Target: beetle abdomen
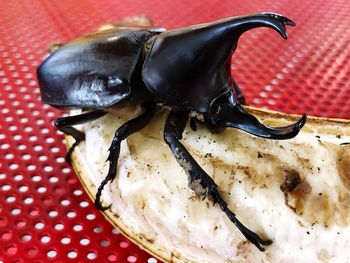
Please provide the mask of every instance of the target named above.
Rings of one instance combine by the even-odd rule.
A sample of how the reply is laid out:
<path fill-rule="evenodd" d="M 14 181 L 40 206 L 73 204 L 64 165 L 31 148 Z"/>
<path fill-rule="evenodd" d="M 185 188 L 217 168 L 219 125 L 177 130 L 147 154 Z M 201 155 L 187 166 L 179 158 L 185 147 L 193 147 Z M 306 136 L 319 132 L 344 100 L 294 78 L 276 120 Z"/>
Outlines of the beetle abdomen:
<path fill-rule="evenodd" d="M 58 107 L 66 107 L 105 108 L 113 105 L 130 95 L 132 89 L 131 85 L 131 80 L 140 57 L 144 43 L 150 37 L 156 33 L 152 31 L 140 29 L 116 29 L 93 33 L 74 40 L 61 48 L 45 60 L 39 68 L 37 73 L 43 102 Z"/>

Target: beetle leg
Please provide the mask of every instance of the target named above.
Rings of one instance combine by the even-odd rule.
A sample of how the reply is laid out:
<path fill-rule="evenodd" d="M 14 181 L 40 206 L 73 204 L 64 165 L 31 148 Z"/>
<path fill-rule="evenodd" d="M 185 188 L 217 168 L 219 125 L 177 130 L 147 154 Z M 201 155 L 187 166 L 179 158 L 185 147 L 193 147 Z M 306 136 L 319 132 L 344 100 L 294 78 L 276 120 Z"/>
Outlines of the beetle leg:
<path fill-rule="evenodd" d="M 204 125 L 205 125 L 205 122 L 201 120 L 196 117 L 191 117 L 190 120 L 190 126 L 193 131 L 197 131 L 197 125 L 198 123 Z"/>
<path fill-rule="evenodd" d="M 57 128 L 58 129 L 64 133 L 64 134 L 72 136 L 75 140 L 74 144 L 71 146 L 66 155 L 66 160 L 71 166 L 71 155 L 74 150 L 74 149 L 81 141 L 85 140 L 85 134 L 71 126 L 81 124 L 95 120 L 101 117 L 106 114 L 106 112 L 99 110 L 89 112 L 74 116 L 70 116 L 59 118 L 55 120 L 54 124 Z"/>
<path fill-rule="evenodd" d="M 190 126 L 193 131 L 196 131 L 197 129 L 197 125 L 198 123 L 205 126 L 212 134 L 217 133 L 219 132 L 220 128 L 216 126 L 211 122 L 209 118 L 206 118 L 204 115 L 204 120 L 201 120 L 197 117 L 191 117 L 190 120 Z"/>
<path fill-rule="evenodd" d="M 117 167 L 120 150 L 120 146 L 122 141 L 132 134 L 144 128 L 151 120 L 154 115 L 156 106 L 153 104 L 145 105 L 145 111 L 140 115 L 135 118 L 128 121 L 121 126 L 116 131 L 109 149 L 109 154 L 107 160 L 109 163 L 109 169 L 107 175 L 100 184 L 97 191 L 95 201 L 95 206 L 97 209 L 104 210 L 108 209 L 111 206 L 102 206 L 101 201 L 101 195 L 104 187 L 108 182 L 113 181 L 116 176 Z"/>
<path fill-rule="evenodd" d="M 164 131 L 164 140 L 169 146 L 174 156 L 179 164 L 185 171 L 188 176 L 189 186 L 196 194 L 204 198 L 209 196 L 213 201 L 214 205 L 217 203 L 233 224 L 240 230 L 242 234 L 260 250 L 262 251 L 266 250 L 261 246 L 266 246 L 271 244 L 272 240 L 265 240 L 261 238 L 255 233 L 246 227 L 238 220 L 236 216 L 228 207 L 226 202 L 222 198 L 214 181 L 199 165 L 186 149 L 180 142 L 185 127 L 188 120 L 189 111 L 176 112 L 172 111 L 167 118 Z"/>

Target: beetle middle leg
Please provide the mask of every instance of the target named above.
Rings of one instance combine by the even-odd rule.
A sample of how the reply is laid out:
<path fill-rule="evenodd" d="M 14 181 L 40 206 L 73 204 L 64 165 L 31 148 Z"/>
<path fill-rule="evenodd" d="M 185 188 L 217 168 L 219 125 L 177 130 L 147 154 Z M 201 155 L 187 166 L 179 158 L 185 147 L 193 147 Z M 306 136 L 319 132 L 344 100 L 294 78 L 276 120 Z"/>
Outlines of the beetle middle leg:
<path fill-rule="evenodd" d="M 250 230 L 241 223 L 233 212 L 229 209 L 227 204 L 223 199 L 220 194 L 217 186 L 213 180 L 199 165 L 186 149 L 180 142 L 185 127 L 188 120 L 189 111 L 183 111 L 179 112 L 171 111 L 166 121 L 164 132 L 164 140 L 169 146 L 176 160 L 185 171 L 188 176 L 189 186 L 196 194 L 204 198 L 209 197 L 212 199 L 214 204 L 218 203 L 221 209 L 228 217 L 233 224 L 240 230 L 242 234 L 260 250 L 262 251 L 266 250 L 261 246 L 266 246 L 271 244 L 272 240 L 265 240 L 260 237 L 254 232 Z"/>
<path fill-rule="evenodd" d="M 71 146 L 66 155 L 66 160 L 70 165 L 71 163 L 71 154 L 73 153 L 74 149 L 81 141 L 85 140 L 85 134 L 71 126 L 76 125 L 77 125 L 92 121 L 97 119 L 105 115 L 107 113 L 101 110 L 95 110 L 93 111 L 74 116 L 72 116 L 62 117 L 55 120 L 54 125 L 61 131 L 65 134 L 71 136 L 75 139 L 75 143 Z"/>
<path fill-rule="evenodd" d="M 156 106 L 152 103 L 144 106 L 145 111 L 140 115 L 128 121 L 121 126 L 116 131 L 109 149 L 109 154 L 107 160 L 109 163 L 109 169 L 107 175 L 100 184 L 97 191 L 95 201 L 95 206 L 97 209 L 104 210 L 108 209 L 111 206 L 102 206 L 101 201 L 101 195 L 104 187 L 108 182 L 112 181 L 116 177 L 117 167 L 120 150 L 120 146 L 122 141 L 132 134 L 144 128 L 151 120 L 154 115 Z"/>

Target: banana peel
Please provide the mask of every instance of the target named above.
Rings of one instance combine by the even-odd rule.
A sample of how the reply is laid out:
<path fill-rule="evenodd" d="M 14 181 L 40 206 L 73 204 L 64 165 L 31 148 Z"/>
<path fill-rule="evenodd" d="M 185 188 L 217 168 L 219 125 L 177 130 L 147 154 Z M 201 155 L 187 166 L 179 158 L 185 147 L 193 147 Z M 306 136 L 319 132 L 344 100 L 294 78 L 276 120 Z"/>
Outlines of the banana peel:
<path fill-rule="evenodd" d="M 165 262 L 318 262 L 350 262 L 350 154 L 350 120 L 309 117 L 306 124 L 295 138 L 281 141 L 258 138 L 236 129 L 229 128 L 218 134 L 212 134 L 202 125 L 195 133 L 188 125 L 181 141 L 205 171 L 213 178 L 226 202 L 246 226 L 260 235 L 273 240 L 273 244 L 267 247 L 265 252 L 261 252 L 239 232 L 217 205 L 213 206 L 210 201 L 200 199 L 188 188 L 187 176 L 178 164 L 163 139 L 163 127 L 168 110 L 159 108 L 151 123 L 146 127 L 123 141 L 117 170 L 117 178 L 105 187 L 102 195 L 103 205 L 113 205 L 102 214 L 126 236 L 142 248 Z M 137 108 L 131 107 L 111 112 L 97 121 L 78 126 L 86 135 L 86 140 L 78 145 L 72 155 L 72 164 L 87 193 L 94 200 L 97 188 L 107 173 L 108 165 L 106 161 L 109 147 L 116 129 L 138 112 Z M 296 121 L 300 117 L 246 106 L 248 111 L 269 126 L 283 126 Z M 75 141 L 67 135 L 66 140 L 69 148 Z"/>

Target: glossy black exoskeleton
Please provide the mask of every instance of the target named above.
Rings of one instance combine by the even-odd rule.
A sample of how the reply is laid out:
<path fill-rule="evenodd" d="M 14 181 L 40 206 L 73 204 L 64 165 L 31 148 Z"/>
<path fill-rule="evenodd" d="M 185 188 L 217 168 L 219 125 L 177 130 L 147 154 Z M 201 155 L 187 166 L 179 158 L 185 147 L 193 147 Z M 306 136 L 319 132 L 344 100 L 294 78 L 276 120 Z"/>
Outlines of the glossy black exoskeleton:
<path fill-rule="evenodd" d="M 139 116 L 130 120 L 117 129 L 109 151 L 109 172 L 99 187 L 96 196 L 95 204 L 97 208 L 103 209 L 100 198 L 104 186 L 115 178 L 121 140 L 146 126 L 151 120 L 154 114 L 156 105 L 166 106 L 171 109 L 166 121 L 164 131 L 164 140 L 168 144 L 176 159 L 186 172 L 189 179 L 189 187 L 198 195 L 211 198 L 225 212 L 228 217 L 239 229 L 245 237 L 263 251 L 263 246 L 269 245 L 272 241 L 263 239 L 243 225 L 229 208 L 221 196 L 214 181 L 197 163 L 180 142 L 191 111 L 199 114 L 202 118 L 191 118 L 191 127 L 195 131 L 197 122 L 201 122 L 213 132 L 226 127 L 237 128 L 256 136 L 272 139 L 287 139 L 296 136 L 306 120 L 305 114 L 297 123 L 284 127 L 274 128 L 263 125 L 243 108 L 244 98 L 240 90 L 230 74 L 231 57 L 242 34 L 251 29 L 259 27 L 268 27 L 277 31 L 282 37 L 287 38 L 286 25 L 295 25 L 288 18 L 272 13 L 262 13 L 253 15 L 223 19 L 215 22 L 166 31 L 160 28 L 116 28 L 83 36 L 64 45 L 46 59 L 40 66 L 37 72 L 43 102 L 59 108 L 80 108 L 88 111 L 78 116 L 71 116 L 57 119 L 55 125 L 63 132 L 74 137 L 76 142 L 67 154 L 68 158 L 76 145 L 85 138 L 84 134 L 72 126 L 94 120 L 104 115 L 108 109 L 121 105 L 126 101 L 142 105 L 144 112 Z"/>

